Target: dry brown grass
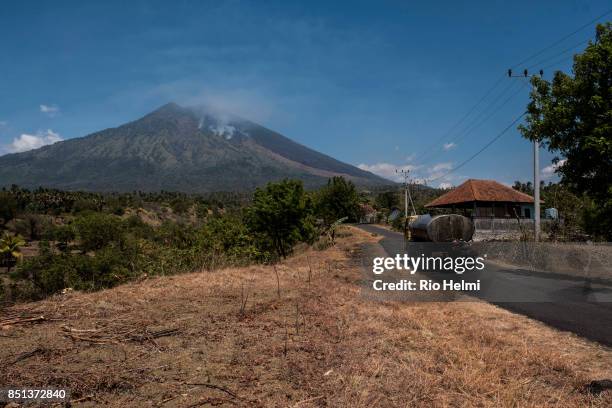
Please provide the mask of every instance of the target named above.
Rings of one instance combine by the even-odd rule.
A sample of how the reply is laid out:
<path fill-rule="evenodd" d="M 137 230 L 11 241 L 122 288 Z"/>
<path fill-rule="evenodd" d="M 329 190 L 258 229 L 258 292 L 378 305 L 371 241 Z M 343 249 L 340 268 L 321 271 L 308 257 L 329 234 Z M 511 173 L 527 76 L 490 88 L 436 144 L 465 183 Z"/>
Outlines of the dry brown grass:
<path fill-rule="evenodd" d="M 277 279 L 272 267 L 258 266 L 151 279 L 92 294 L 73 293 L 26 305 L 16 306 L 4 314 L 38 313 L 51 320 L 38 324 L 13 324 L 0 331 L 0 384 L 37 386 L 48 385 L 70 387 L 78 406 L 123 406 L 187 407 L 220 405 L 247 406 L 349 407 L 424 406 L 611 406 L 612 398 L 609 391 L 595 397 L 583 391 L 583 385 L 595 379 L 612 377 L 612 354 L 611 350 L 484 303 L 424 303 L 412 304 L 372 302 L 361 296 L 358 281 L 361 277 L 355 255 L 360 245 L 377 241 L 375 237 L 353 228 L 350 235 L 339 238 L 337 246 L 320 252 L 306 251 L 279 265 L 280 297 L 277 292 Z M 178 329 L 168 335 L 155 337 L 163 329 Z"/>

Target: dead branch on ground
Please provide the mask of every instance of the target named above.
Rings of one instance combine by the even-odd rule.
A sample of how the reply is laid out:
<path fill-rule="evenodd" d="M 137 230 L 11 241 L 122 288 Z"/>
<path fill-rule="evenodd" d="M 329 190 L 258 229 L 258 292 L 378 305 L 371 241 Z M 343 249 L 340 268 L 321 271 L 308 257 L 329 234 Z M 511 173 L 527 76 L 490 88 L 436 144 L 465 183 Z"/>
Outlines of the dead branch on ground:
<path fill-rule="evenodd" d="M 0 320 L 0 326 L 9 326 L 18 324 L 33 323 L 39 323 L 48 320 L 44 315 L 32 314 L 16 314 L 12 315 L 6 316 Z"/>
<path fill-rule="evenodd" d="M 125 331 L 114 334 L 102 329 L 78 329 L 62 326 L 64 336 L 71 338 L 74 341 L 83 341 L 98 344 L 118 344 L 122 342 L 131 341 L 139 342 L 152 341 L 157 338 L 175 335 L 179 333 L 179 330 L 175 328 L 170 328 L 151 331 L 145 328 L 144 330 L 138 333 L 134 330 Z"/>
<path fill-rule="evenodd" d="M 22 353 L 17 356 L 10 364 L 10 365 L 15 364 L 18 362 L 22 361 L 39 354 L 43 354 L 48 351 L 47 350 L 41 347 L 37 347 L 37 348 L 31 351 Z"/>

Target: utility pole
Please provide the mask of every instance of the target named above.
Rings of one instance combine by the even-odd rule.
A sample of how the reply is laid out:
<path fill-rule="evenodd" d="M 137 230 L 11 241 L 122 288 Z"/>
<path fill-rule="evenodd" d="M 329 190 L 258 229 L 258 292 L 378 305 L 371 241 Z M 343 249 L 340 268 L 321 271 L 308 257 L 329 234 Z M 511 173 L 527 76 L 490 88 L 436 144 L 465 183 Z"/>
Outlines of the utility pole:
<path fill-rule="evenodd" d="M 539 162 L 539 141 L 535 140 L 533 143 L 533 161 L 534 169 L 533 167 L 534 175 L 533 177 L 534 181 L 534 241 L 537 242 L 540 240 L 540 185 Z M 530 76 L 527 69 L 524 68 L 523 75 L 513 75 L 512 69 L 508 69 L 508 78 L 529 78 Z M 544 72 L 540 68 L 539 72 L 539 76 L 542 77 Z"/>
<path fill-rule="evenodd" d="M 535 242 L 538 242 L 540 238 L 540 184 L 539 161 L 539 141 L 535 139 L 534 144 L 534 152 L 533 150 L 534 158 L 534 220 L 534 238 Z"/>
<path fill-rule="evenodd" d="M 407 220 L 408 216 L 408 201 L 410 200 L 413 212 L 413 215 L 416 215 L 416 211 L 414 207 L 409 189 L 409 171 L 411 170 L 402 169 L 398 171 L 396 168 L 396 173 L 402 175 L 404 179 L 404 191 L 405 211 L 404 213 Z"/>

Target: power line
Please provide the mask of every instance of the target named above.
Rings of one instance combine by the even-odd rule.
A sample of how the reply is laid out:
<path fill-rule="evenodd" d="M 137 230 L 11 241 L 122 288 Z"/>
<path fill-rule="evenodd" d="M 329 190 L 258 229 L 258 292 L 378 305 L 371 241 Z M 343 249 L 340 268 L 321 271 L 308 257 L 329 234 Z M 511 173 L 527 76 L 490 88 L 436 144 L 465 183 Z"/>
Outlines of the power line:
<path fill-rule="evenodd" d="M 539 62 L 527 67 L 528 72 L 529 71 L 536 67 L 542 67 L 542 65 L 550 61 L 559 56 L 567 53 L 572 51 L 576 48 L 582 45 L 587 44 L 590 40 L 591 42 L 591 38 L 589 38 L 585 40 L 582 40 L 578 43 L 557 53 L 551 55 L 544 59 L 539 61 Z"/>
<path fill-rule="evenodd" d="M 561 63 L 568 63 L 567 56 L 564 57 L 553 62 L 541 68 L 544 70 L 557 66 Z"/>
<path fill-rule="evenodd" d="M 526 84 L 524 84 L 518 88 L 497 106 L 493 105 L 490 106 L 490 110 L 488 109 L 482 112 L 482 117 L 485 113 L 489 113 L 479 122 L 475 123 L 462 134 L 457 137 L 454 141 L 458 142 L 462 140 L 474 130 L 486 122 L 497 113 L 509 102 L 525 88 Z"/>
<path fill-rule="evenodd" d="M 428 182 L 436 181 L 447 176 L 462 167 L 468 163 L 484 151 L 496 141 L 500 138 L 521 119 L 526 113 L 523 113 L 515 119 L 497 135 L 478 151 L 470 157 L 461 163 L 444 174 L 435 178 L 428 180 Z"/>
<path fill-rule="evenodd" d="M 470 135 L 473 131 L 481 126 L 485 123 L 496 114 L 515 97 L 525 88 L 526 84 L 522 84 L 524 85 L 520 87 L 500 104 L 496 106 L 492 104 L 478 115 L 478 117 L 474 120 L 470 126 L 469 126 L 454 139 L 450 140 L 451 143 L 457 143 L 465 139 L 466 136 Z M 424 160 L 419 163 L 423 164 L 426 163 L 439 156 L 443 151 L 436 151 L 433 155 Z M 488 112 L 484 118 L 478 122 L 475 121 L 479 119 Z M 513 84 L 505 90 L 512 89 Z M 505 94 L 505 92 L 500 95 L 500 97 Z M 491 110 L 488 108 L 494 108 Z"/>
<path fill-rule="evenodd" d="M 536 52 L 512 67 L 514 69 L 520 67 L 528 61 L 540 55 L 549 49 L 552 48 L 581 31 L 585 28 L 590 27 L 594 23 L 606 16 L 612 13 L 612 8 L 604 13 L 581 26 L 572 32 L 564 36 L 560 39 Z"/>
<path fill-rule="evenodd" d="M 416 210 L 412 198 L 409 188 L 409 174 L 410 170 L 404 169 L 399 169 L 401 170 L 396 169 L 395 172 L 402 175 L 404 179 L 404 191 L 405 209 L 404 213 L 406 218 L 408 217 L 408 203 L 410 203 L 412 208 L 413 215 L 416 215 Z"/>
<path fill-rule="evenodd" d="M 442 141 L 458 127 L 467 119 L 470 115 L 502 82 L 505 76 L 501 76 L 483 95 L 468 111 L 468 112 L 447 131 L 432 144 L 429 146 L 436 146 Z M 426 150 L 421 151 L 415 160 L 417 162 L 418 162 L 431 151 L 428 149 L 424 149 Z"/>
<path fill-rule="evenodd" d="M 558 40 L 529 56 L 512 67 L 514 69 L 520 66 L 562 43 L 569 38 L 606 16 L 612 13 L 612 8 L 604 13 L 586 23 L 562 37 Z M 506 88 L 499 96 L 474 118 L 455 141 L 463 138 L 476 128 L 486 122 L 490 117 L 496 113 L 523 88 L 521 87 L 517 92 L 513 94 L 500 105 L 482 121 L 477 123 L 478 119 L 504 95 L 510 88 Z M 445 177 L 468 163 L 484 151 L 502 136 L 526 114 L 524 113 L 518 117 L 500 133 L 473 155 L 446 173 L 428 181 L 432 182 Z M 497 87 L 501 82 L 501 78 L 484 94 L 470 110 L 441 137 L 436 140 L 434 147 L 438 144 L 467 119 L 474 111 Z M 548 61 L 557 56 L 562 55 L 590 40 L 585 40 L 571 47 L 550 55 L 540 62 L 532 66 L 528 69 Z M 419 155 L 419 159 L 423 162 L 422 159 L 432 150 L 426 150 Z M 545 69 L 550 66 L 542 68 Z"/>
<path fill-rule="evenodd" d="M 447 131 L 440 137 L 434 141 L 434 143 L 429 145 L 430 147 L 420 152 L 415 159 L 415 163 L 423 162 L 423 158 L 428 156 L 431 152 L 437 146 L 465 121 L 476 109 L 499 85 L 505 77 L 503 76 L 495 82 L 471 108 Z M 515 68 L 546 52 L 548 50 L 560 44 L 564 41 L 606 16 L 612 13 L 612 8 L 602 14 L 579 27 L 570 33 L 567 34 L 551 44 L 541 49 L 523 60 L 511 68 Z M 588 40 L 586 40 L 568 49 L 564 50 L 557 54 L 553 54 L 534 66 L 540 65 L 544 62 L 548 61 L 555 56 L 563 54 L 575 48 Z M 503 91 L 496 99 L 495 103 L 504 93 Z M 491 106 L 490 105 L 484 109 L 486 110 Z M 478 119 L 475 119 L 471 122 L 473 123 Z M 468 125 L 466 129 L 472 126 Z M 478 115 L 482 116 L 483 112 Z"/>
<path fill-rule="evenodd" d="M 463 134 L 466 130 L 473 126 L 474 123 L 491 107 L 493 103 L 496 103 L 498 99 L 507 93 L 514 84 L 508 84 L 497 96 L 497 97 L 481 110 L 475 117 L 471 119 L 463 129 L 459 131 L 459 134 Z M 448 140 L 448 136 L 452 133 L 449 131 L 443 135 L 443 137 L 438 139 L 434 145 L 433 145 L 416 159 L 414 161 L 419 164 L 420 163 L 424 163 L 430 160 L 432 154 L 434 154 L 438 152 L 440 148 L 440 143 L 443 141 Z M 503 75 L 501 79 L 505 79 Z"/>

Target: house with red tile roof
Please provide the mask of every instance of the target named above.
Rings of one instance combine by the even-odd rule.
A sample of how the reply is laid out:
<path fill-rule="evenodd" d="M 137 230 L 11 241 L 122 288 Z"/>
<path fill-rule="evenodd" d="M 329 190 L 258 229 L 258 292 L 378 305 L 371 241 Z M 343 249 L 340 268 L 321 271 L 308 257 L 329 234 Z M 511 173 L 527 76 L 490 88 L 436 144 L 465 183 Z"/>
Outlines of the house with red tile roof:
<path fill-rule="evenodd" d="M 470 179 L 424 206 L 428 208 L 447 208 L 473 218 L 519 218 L 534 219 L 534 201 L 533 197 L 493 180 Z"/>

